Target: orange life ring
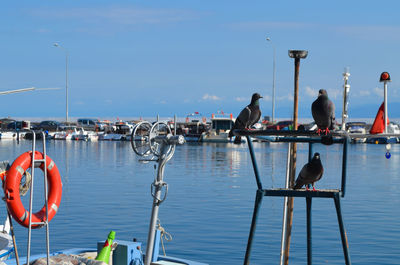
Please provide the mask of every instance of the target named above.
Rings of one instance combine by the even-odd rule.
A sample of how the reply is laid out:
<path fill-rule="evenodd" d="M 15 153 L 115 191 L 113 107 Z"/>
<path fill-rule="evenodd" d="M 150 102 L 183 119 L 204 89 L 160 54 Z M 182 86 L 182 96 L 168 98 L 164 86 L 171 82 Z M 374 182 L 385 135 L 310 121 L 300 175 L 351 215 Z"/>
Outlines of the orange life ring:
<path fill-rule="evenodd" d="M 23 174 L 27 169 L 31 167 L 32 161 L 32 152 L 25 152 L 15 160 L 6 174 L 5 186 L 4 189 L 7 205 L 10 212 L 14 219 L 20 224 L 25 227 L 29 227 L 29 212 L 24 207 L 21 200 L 19 188 Z M 50 157 L 46 156 L 48 188 L 48 222 L 55 216 L 60 204 L 62 195 L 62 185 L 59 171 L 56 165 Z M 46 219 L 46 205 L 44 205 L 42 209 L 37 212 L 32 214 L 32 228 L 39 228 L 43 225 L 33 223 L 44 222 Z M 35 154 L 35 159 L 43 159 L 43 154 L 36 151 Z M 39 167 L 43 170 L 44 163 L 40 163 Z"/>

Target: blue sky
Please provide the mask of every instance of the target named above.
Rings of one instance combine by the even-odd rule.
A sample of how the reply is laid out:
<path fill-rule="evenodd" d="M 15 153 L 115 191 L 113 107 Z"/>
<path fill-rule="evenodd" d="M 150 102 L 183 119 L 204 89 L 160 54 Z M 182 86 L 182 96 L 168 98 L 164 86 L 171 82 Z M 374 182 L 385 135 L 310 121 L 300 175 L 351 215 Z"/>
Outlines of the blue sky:
<path fill-rule="evenodd" d="M 56 41 L 69 52 L 69 117 L 132 117 L 161 115 L 166 116 L 181 116 L 196 111 L 208 116 L 219 110 L 236 115 L 249 101 L 252 93 L 258 92 L 264 96 L 260 106 L 264 115 L 271 115 L 273 44 L 276 49 L 276 118 L 290 118 L 293 111 L 293 59 L 288 58 L 288 49 L 304 49 L 309 51 L 308 57 L 300 63 L 300 85 L 299 118 L 311 118 L 310 106 L 320 88 L 325 88 L 337 106 L 336 116 L 341 117 L 343 74 L 345 66 L 350 68 L 350 117 L 374 117 L 383 99 L 383 84 L 378 82 L 380 73 L 388 70 L 393 81 L 388 85 L 389 105 L 389 116 L 400 117 L 399 65 L 400 21 L 398 14 L 400 1 L 387 1 L 380 3 L 373 1 L 177 1 L 100 1 L 2 1 L 0 11 L 0 91 L 29 87 L 46 88 L 61 88 L 57 90 L 42 90 L 2 96 L 0 117 L 65 117 L 65 50 L 54 47 Z M 273 42 L 265 41 L 268 35 Z"/>

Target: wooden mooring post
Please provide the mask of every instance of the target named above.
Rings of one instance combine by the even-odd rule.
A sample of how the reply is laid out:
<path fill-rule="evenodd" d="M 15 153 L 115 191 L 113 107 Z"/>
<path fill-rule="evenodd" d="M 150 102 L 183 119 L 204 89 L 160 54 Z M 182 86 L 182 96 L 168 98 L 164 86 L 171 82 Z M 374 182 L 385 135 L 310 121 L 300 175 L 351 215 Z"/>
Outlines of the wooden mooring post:
<path fill-rule="evenodd" d="M 293 218 L 293 210 L 294 198 L 290 197 L 285 200 L 284 209 L 284 215 L 286 219 L 283 222 L 282 233 L 281 252 L 280 265 L 289 265 L 289 255 L 291 235 L 292 224 Z M 294 63 L 295 67 L 294 78 L 294 99 L 293 122 L 293 130 L 297 131 L 298 125 L 298 95 L 299 81 L 300 59 L 306 58 L 308 54 L 308 51 L 302 50 L 288 50 L 289 57 L 295 59 Z M 289 178 L 288 182 L 289 184 L 289 188 L 293 188 L 295 180 L 296 169 L 297 151 L 297 144 L 298 143 L 294 142 L 289 150 L 290 150 Z"/>

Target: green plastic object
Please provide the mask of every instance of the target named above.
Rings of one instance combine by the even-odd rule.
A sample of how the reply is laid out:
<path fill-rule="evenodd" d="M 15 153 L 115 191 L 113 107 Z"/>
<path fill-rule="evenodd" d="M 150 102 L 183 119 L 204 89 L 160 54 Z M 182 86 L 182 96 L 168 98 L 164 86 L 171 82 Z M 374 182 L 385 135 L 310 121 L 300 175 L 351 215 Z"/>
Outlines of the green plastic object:
<path fill-rule="evenodd" d="M 103 246 L 103 247 L 95 259 L 95 260 L 99 260 L 104 262 L 108 264 L 109 262 L 111 250 L 111 247 L 115 238 L 115 231 L 111 231 L 108 236 L 108 237 Z"/>

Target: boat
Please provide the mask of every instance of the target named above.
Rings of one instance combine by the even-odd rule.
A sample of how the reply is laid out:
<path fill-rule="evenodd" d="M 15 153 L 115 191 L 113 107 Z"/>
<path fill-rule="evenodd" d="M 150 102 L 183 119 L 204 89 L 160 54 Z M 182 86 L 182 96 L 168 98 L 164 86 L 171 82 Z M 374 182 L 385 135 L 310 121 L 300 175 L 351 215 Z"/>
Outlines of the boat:
<path fill-rule="evenodd" d="M 100 136 L 102 137 L 99 137 L 99 140 L 112 141 L 130 141 L 135 125 L 131 123 L 127 122 L 119 121 L 112 126 L 113 128 L 112 132 L 105 133 Z"/>
<path fill-rule="evenodd" d="M 0 139 L 3 140 L 12 140 L 17 139 L 17 132 L 15 131 L 4 131 L 0 132 Z"/>
<path fill-rule="evenodd" d="M 5 222 L 4 225 L 0 225 L 0 264 L 5 264 L 4 261 L 5 261 L 11 257 L 11 256 L 14 252 L 14 247 L 11 235 L 10 234 L 10 225 L 8 217 L 7 217 Z"/>
<path fill-rule="evenodd" d="M 210 130 L 210 126 L 211 125 L 206 122 L 206 118 L 201 116 L 198 112 L 196 112 L 192 114 L 188 114 L 186 118 L 184 123 L 181 123 L 177 124 L 177 134 L 185 136 L 184 137 L 186 142 L 200 142 L 202 138 L 202 135 Z"/>
<path fill-rule="evenodd" d="M 365 137 L 361 137 L 358 135 L 363 135 L 367 134 L 367 128 L 366 130 L 367 124 L 364 122 L 348 122 L 346 123 L 347 131 L 349 134 L 352 143 L 365 143 L 367 138 Z M 356 137 L 352 137 L 352 134 L 356 134 L 358 136 Z"/>
<path fill-rule="evenodd" d="M 90 247 L 86 248 L 77 248 L 62 250 L 50 253 L 49 248 L 49 229 L 46 229 L 46 254 L 30 255 L 30 248 L 31 228 L 46 227 L 56 213 L 60 205 L 62 189 L 61 177 L 55 164 L 48 156 L 44 159 L 46 153 L 43 139 L 43 153 L 35 151 L 34 157 L 31 152 L 26 152 L 19 156 L 10 167 L 5 160 L 7 172 L 3 170 L 2 178 L 5 182 L 4 186 L 10 194 L 6 201 L 10 213 L 18 223 L 29 229 L 27 257 L 7 259 L 5 264 L 16 265 L 22 260 L 22 264 L 86 264 L 99 265 L 110 262 L 115 265 L 129 264 L 144 265 L 206 265 L 208 264 L 159 254 L 162 244 L 162 228 L 158 220 L 159 207 L 166 198 L 166 184 L 164 180 L 164 167 L 173 156 L 175 149 L 175 145 L 184 143 L 183 137 L 172 134 L 169 128 L 167 132 L 157 127 L 169 126 L 165 123 L 158 122 L 153 125 L 147 122 L 149 126 L 141 128 L 150 128 L 146 135 L 148 135 L 145 152 L 138 151 L 133 144 L 134 152 L 147 161 L 156 163 L 157 175 L 152 184 L 151 195 L 153 199 L 152 210 L 145 256 L 142 251 L 142 243 L 137 241 L 113 240 L 115 232 L 111 231 L 107 240 L 97 242 L 97 248 Z M 18 179 L 34 165 L 38 164 L 42 164 L 40 168 L 46 170 L 49 187 L 48 202 L 45 195 L 45 203 L 42 209 L 43 214 L 29 214 L 32 210 L 32 205 L 26 210 L 19 200 L 14 200 L 14 196 L 20 196 L 19 192 L 14 192 L 15 188 L 20 185 Z M 18 218 L 17 211 L 22 209 L 30 218 Z M 105 256 L 100 258 L 103 249 L 107 249 Z M 32 151 L 36 150 L 35 141 L 32 142 Z M 33 182 L 28 188 L 35 190 Z M 33 177 L 35 165 L 30 171 Z M 10 247 L 9 239 L 6 244 Z M 112 246 L 113 252 L 109 254 Z M 7 251 L 5 246 L 2 250 Z M 97 256 L 97 261 L 93 259 Z"/>
<path fill-rule="evenodd" d="M 227 115 L 222 112 L 216 114 L 212 114 L 211 119 L 211 127 L 209 131 L 205 132 L 202 133 L 201 140 L 203 142 L 215 142 L 224 143 L 233 142 L 234 139 L 229 137 L 229 133 L 234 124 L 235 120 L 232 114 Z M 244 140 L 245 136 L 241 138 Z"/>
<path fill-rule="evenodd" d="M 72 140 L 72 137 L 74 133 L 77 134 L 77 127 L 72 125 L 68 125 L 70 126 L 66 126 L 63 131 L 55 132 L 53 136 L 53 139 L 56 140 Z"/>
<path fill-rule="evenodd" d="M 87 131 L 83 128 L 81 127 L 77 127 L 73 133 L 71 135 L 71 140 L 75 140 L 92 141 L 97 141 L 98 139 L 98 134 L 92 131 Z"/>

